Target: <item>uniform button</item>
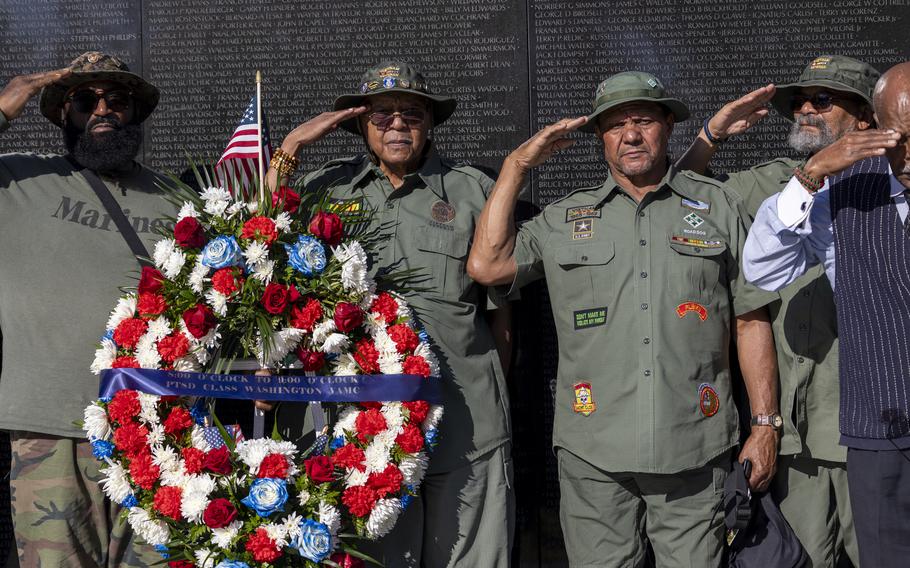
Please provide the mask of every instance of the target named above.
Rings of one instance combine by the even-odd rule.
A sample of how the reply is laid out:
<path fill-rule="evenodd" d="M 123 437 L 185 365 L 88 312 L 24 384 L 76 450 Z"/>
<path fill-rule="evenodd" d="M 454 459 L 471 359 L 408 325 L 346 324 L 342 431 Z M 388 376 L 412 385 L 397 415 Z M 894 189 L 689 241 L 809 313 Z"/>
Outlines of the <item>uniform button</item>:
<path fill-rule="evenodd" d="M 641 211 L 640 213 L 639 211 L 639 216 L 642 217 L 646 216 L 645 215 L 645 212 Z"/>
<path fill-rule="evenodd" d="M 811 291 L 809 290 L 804 290 L 803 292 L 803 296 L 808 297 L 811 295 Z"/>
<path fill-rule="evenodd" d="M 797 362 L 801 364 L 805 362 L 805 361 L 804 357 L 800 356 L 797 358 Z"/>
<path fill-rule="evenodd" d="M 387 202 L 386 207 L 388 210 L 394 209 L 394 204 L 391 202 Z"/>
<path fill-rule="evenodd" d="M 807 325 L 805 323 L 801 323 L 800 325 L 799 323 L 798 329 L 804 331 L 807 329 Z"/>
<path fill-rule="evenodd" d="M 648 304 L 646 303 L 642 303 L 641 306 L 641 310 L 647 310 L 648 308 Z"/>
<path fill-rule="evenodd" d="M 651 370 L 647 369 L 643 371 L 644 376 L 649 377 L 651 376 Z"/>
<path fill-rule="evenodd" d="M 647 241 L 645 239 L 641 239 L 639 242 L 640 246 L 645 246 L 647 245 Z"/>
<path fill-rule="evenodd" d="M 644 272 L 644 271 L 640 273 L 641 278 L 647 278 L 647 272 Z"/>
<path fill-rule="evenodd" d="M 582 256 L 581 259 L 583 261 L 588 261 L 588 257 L 586 256 Z"/>
<path fill-rule="evenodd" d="M 694 250 L 695 253 L 700 253 L 702 249 L 698 247 L 695 247 Z"/>
<path fill-rule="evenodd" d="M 650 338 L 646 337 L 643 339 L 643 343 L 647 345 L 648 343 L 649 345 L 651 341 Z"/>

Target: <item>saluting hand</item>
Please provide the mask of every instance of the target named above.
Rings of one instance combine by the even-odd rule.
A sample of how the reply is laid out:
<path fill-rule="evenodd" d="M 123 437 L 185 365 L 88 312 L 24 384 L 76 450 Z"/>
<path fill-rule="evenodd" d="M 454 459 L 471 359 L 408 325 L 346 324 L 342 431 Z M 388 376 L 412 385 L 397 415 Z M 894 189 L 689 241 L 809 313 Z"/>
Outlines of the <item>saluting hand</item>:
<path fill-rule="evenodd" d="M 336 111 L 324 112 L 298 126 L 286 136 L 280 148 L 292 156 L 297 156 L 301 147 L 314 143 L 333 131 L 344 121 L 362 114 L 367 111 L 368 106 L 360 106 Z"/>
<path fill-rule="evenodd" d="M 0 110 L 9 122 L 21 115 L 28 101 L 40 92 L 42 88 L 70 75 L 71 69 L 59 69 L 52 71 L 42 72 L 14 77 L 0 92 Z"/>
<path fill-rule="evenodd" d="M 575 143 L 565 136 L 576 130 L 587 122 L 587 117 L 583 116 L 575 119 L 563 119 L 542 129 L 510 154 L 509 159 L 524 172 L 547 161 L 554 153 L 569 147 Z"/>
<path fill-rule="evenodd" d="M 900 138 L 900 134 L 891 130 L 868 129 L 863 131 L 855 131 L 845 135 L 835 142 L 818 152 L 809 159 L 804 169 L 805 173 L 818 179 L 838 173 L 855 162 L 866 158 L 885 154 L 887 149 L 895 147 Z"/>
<path fill-rule="evenodd" d="M 712 135 L 720 139 L 741 134 L 768 115 L 769 110 L 766 106 L 776 92 L 776 87 L 771 83 L 747 94 L 742 97 L 723 106 L 708 122 L 708 127 Z"/>

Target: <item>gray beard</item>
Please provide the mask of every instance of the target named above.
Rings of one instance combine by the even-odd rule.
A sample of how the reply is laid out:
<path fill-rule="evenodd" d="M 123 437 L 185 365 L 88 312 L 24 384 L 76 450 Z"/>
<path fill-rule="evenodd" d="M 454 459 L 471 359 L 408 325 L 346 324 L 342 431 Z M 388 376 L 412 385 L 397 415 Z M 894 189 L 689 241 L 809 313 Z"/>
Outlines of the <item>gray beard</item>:
<path fill-rule="evenodd" d="M 821 116 L 815 115 L 807 115 L 803 116 L 798 116 L 792 125 L 788 140 L 790 146 L 797 152 L 810 155 L 814 154 L 835 142 L 840 137 L 833 133 L 829 126 Z M 813 134 L 808 132 L 801 126 L 809 125 L 818 127 L 818 132 Z"/>
<path fill-rule="evenodd" d="M 115 172 L 129 169 L 138 154 L 141 143 L 141 127 L 137 124 L 130 124 L 123 126 L 114 119 L 100 118 L 91 122 L 90 127 L 101 122 L 106 122 L 117 127 L 114 131 L 101 134 L 93 134 L 88 131 L 88 125 L 85 131 L 78 130 L 66 123 L 63 130 L 66 148 L 79 164 L 88 169 L 98 172 Z"/>

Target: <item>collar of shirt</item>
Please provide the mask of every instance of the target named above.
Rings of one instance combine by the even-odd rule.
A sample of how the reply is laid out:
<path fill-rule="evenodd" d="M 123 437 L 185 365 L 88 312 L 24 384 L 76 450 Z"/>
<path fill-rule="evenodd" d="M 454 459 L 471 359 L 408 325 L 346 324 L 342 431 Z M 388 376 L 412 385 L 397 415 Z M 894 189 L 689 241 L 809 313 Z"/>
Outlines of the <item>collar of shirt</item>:
<path fill-rule="evenodd" d="M 910 189 L 906 188 L 896 177 L 893 172 L 889 163 L 888 167 L 888 171 L 890 182 L 890 197 L 894 198 L 902 194 Z"/>
<path fill-rule="evenodd" d="M 429 141 L 430 146 L 426 150 L 426 156 L 417 171 L 405 175 L 405 185 L 413 183 L 413 179 L 417 178 L 436 195 L 442 200 L 448 202 L 442 180 L 444 169 L 440 156 Z M 367 155 L 363 157 L 361 169 L 352 179 L 352 186 L 357 186 L 371 174 L 377 179 L 385 175 L 377 164 L 373 163 Z"/>
<path fill-rule="evenodd" d="M 655 190 L 658 191 L 664 187 L 668 187 L 672 191 L 685 198 L 697 201 L 697 198 L 686 190 L 680 182 L 677 175 L 679 171 L 673 164 L 669 164 L 667 171 Z M 612 175 L 612 171 L 610 171 L 605 182 L 598 191 L 598 193 L 603 193 L 603 197 L 598 202 L 594 208 L 601 208 L 609 197 L 615 192 L 623 189 L 621 187 Z"/>

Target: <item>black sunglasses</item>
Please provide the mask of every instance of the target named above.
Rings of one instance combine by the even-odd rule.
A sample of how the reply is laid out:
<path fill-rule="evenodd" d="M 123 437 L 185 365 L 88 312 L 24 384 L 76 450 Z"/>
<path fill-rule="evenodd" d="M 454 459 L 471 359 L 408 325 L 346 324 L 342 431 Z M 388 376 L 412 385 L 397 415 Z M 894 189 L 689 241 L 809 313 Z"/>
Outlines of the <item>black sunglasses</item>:
<path fill-rule="evenodd" d="M 811 96 L 801 95 L 793 95 L 790 102 L 791 110 L 796 111 L 802 108 L 806 102 L 810 102 L 815 110 L 819 112 L 826 112 L 830 110 L 835 102 L 840 101 L 851 101 L 855 100 L 847 97 L 840 97 L 824 91 L 820 91 Z"/>
<path fill-rule="evenodd" d="M 398 112 L 378 111 L 372 113 L 368 115 L 369 121 L 374 125 L 383 130 L 388 129 L 392 124 L 396 117 L 400 117 L 407 127 L 413 128 L 421 126 L 424 122 L 426 118 L 426 113 L 423 109 L 413 108 Z"/>
<path fill-rule="evenodd" d="M 129 109 L 133 103 L 131 93 L 125 90 L 103 91 L 97 91 L 89 89 L 82 89 L 72 94 L 66 99 L 71 103 L 72 107 L 76 112 L 85 114 L 92 113 L 97 106 L 99 100 L 103 98 L 108 109 L 115 112 L 123 112 Z"/>

